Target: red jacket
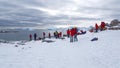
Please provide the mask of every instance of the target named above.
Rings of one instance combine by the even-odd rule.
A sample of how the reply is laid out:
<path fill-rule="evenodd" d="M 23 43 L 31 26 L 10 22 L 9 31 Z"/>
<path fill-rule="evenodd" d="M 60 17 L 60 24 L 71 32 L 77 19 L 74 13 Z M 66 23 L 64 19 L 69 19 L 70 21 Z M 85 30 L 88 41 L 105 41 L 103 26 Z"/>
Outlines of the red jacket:
<path fill-rule="evenodd" d="M 67 33 L 68 36 L 70 34 L 70 30 L 68 28 Z"/>
<path fill-rule="evenodd" d="M 59 35 L 60 38 L 62 36 L 62 32 L 60 32 Z"/>
<path fill-rule="evenodd" d="M 72 36 L 72 38 L 75 34 L 75 33 L 74 29 L 71 29 L 70 32 L 70 36 Z"/>
<path fill-rule="evenodd" d="M 95 27 L 95 29 L 98 30 L 98 24 L 96 22 Z"/>
<path fill-rule="evenodd" d="M 105 22 L 101 22 L 101 27 L 102 29 L 105 28 Z"/>

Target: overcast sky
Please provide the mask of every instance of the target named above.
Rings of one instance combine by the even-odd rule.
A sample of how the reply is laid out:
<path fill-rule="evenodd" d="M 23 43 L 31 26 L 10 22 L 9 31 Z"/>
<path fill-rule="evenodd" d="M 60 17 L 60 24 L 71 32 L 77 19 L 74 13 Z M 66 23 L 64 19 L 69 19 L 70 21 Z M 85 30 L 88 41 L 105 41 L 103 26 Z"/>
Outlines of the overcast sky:
<path fill-rule="evenodd" d="M 52 27 L 57 26 L 55 27 L 60 27 L 64 26 L 64 27 L 72 25 L 85 27 L 88 26 L 93 25 L 95 23 L 100 23 L 100 21 L 104 21 L 109 23 L 111 20 L 116 19 L 120 19 L 120 0 L 0 0 L 0 25 L 9 26 L 39 26 L 39 28 Z"/>

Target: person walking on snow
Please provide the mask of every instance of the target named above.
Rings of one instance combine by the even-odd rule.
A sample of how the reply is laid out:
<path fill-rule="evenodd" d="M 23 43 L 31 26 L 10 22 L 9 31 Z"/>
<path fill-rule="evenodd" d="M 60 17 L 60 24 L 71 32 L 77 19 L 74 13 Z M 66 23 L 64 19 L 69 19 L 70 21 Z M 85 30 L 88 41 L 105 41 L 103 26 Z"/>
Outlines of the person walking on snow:
<path fill-rule="evenodd" d="M 74 36 L 74 42 L 77 41 L 78 41 L 77 35 L 78 31 L 77 27 L 76 26 L 73 30 Z"/>
<path fill-rule="evenodd" d="M 73 42 L 74 33 L 74 29 L 72 29 L 74 28 L 70 29 L 70 42 Z"/>
<path fill-rule="evenodd" d="M 101 22 L 101 30 L 102 32 L 105 28 L 105 22 Z"/>
<path fill-rule="evenodd" d="M 95 25 L 95 32 L 98 32 L 98 27 L 99 27 L 97 23 Z"/>
<path fill-rule="evenodd" d="M 62 36 L 62 32 L 60 32 L 59 35 L 60 39 Z"/>
<path fill-rule="evenodd" d="M 70 30 L 68 28 L 67 32 L 67 36 L 69 39 L 70 34 Z"/>
<path fill-rule="evenodd" d="M 56 39 L 59 38 L 58 33 L 58 31 L 55 31 L 55 37 Z"/>

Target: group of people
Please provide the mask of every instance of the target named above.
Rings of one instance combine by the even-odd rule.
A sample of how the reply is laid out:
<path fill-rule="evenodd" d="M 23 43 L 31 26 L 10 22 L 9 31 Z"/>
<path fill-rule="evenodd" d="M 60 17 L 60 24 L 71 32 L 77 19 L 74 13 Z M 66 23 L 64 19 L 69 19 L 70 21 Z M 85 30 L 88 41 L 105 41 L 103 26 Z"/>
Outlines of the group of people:
<path fill-rule="evenodd" d="M 47 33 L 43 32 L 43 37 L 41 38 L 42 37 L 38 37 L 37 33 L 32 34 L 34 35 L 30 34 L 29 37 L 30 42 L 32 40 L 36 40 L 34 41 L 44 39 L 46 38 L 46 34 Z M 51 34 L 49 33 L 48 32 L 48 37 L 51 38 Z"/>
<path fill-rule="evenodd" d="M 47 37 L 50 38 L 52 37 L 50 31 L 46 37 L 46 33 L 44 31 L 42 34 L 42 38 L 37 36 L 37 33 L 32 34 L 34 35 L 30 34 L 29 37 L 30 42 L 32 40 L 36 40 L 34 41 L 44 39 Z M 59 38 L 63 37 L 62 36 L 62 32 L 55 31 L 53 34 L 56 39 Z"/>
<path fill-rule="evenodd" d="M 61 38 L 62 36 L 62 32 L 55 31 L 54 34 L 54 36 L 57 40 L 57 38 Z"/>
<path fill-rule="evenodd" d="M 106 26 L 105 22 L 101 22 L 101 25 L 99 27 L 97 23 L 95 25 L 95 32 L 98 32 L 99 29 L 102 31 L 106 29 L 105 24 Z"/>
<path fill-rule="evenodd" d="M 69 38 L 70 38 L 70 42 L 74 42 L 78 41 L 77 35 L 81 34 L 85 34 L 86 32 L 87 31 L 80 30 L 81 33 L 78 32 L 78 28 L 76 27 L 69 29 L 66 31 L 68 39 Z M 32 38 L 32 34 L 29 35 L 30 41 L 32 40 L 34 39 L 35 40 L 39 40 L 47 38 L 45 37 L 51 38 L 51 36 L 52 38 L 51 33 L 48 33 L 47 37 L 45 32 L 43 32 L 43 37 L 42 38 L 38 37 L 36 33 L 34 33 L 33 38 L 33 39 Z M 102 31 L 106 29 L 106 25 L 105 22 L 101 22 L 101 25 L 98 25 L 96 22 L 95 27 L 96 28 L 91 30 L 95 30 L 95 32 L 98 32 L 98 30 Z M 55 31 L 54 33 L 53 31 L 53 37 L 57 39 L 60 38 L 62 38 L 62 32 Z M 90 30 L 90 32 L 91 32 L 91 31 Z"/>
<path fill-rule="evenodd" d="M 70 38 L 70 42 L 74 42 L 78 41 L 77 34 L 78 36 L 78 31 L 77 27 L 73 27 L 75 28 L 68 29 L 67 32 L 67 37 Z"/>
<path fill-rule="evenodd" d="M 37 40 L 37 34 L 35 32 L 34 35 L 33 36 L 34 36 L 34 40 Z M 30 41 L 31 41 L 33 37 L 31 36 L 33 35 L 31 34 L 29 35 Z"/>

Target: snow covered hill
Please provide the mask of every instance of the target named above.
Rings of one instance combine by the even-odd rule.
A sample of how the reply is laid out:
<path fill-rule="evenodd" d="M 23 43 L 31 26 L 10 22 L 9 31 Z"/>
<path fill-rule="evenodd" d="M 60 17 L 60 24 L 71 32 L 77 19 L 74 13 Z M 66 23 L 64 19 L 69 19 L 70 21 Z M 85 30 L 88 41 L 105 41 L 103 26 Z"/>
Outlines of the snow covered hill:
<path fill-rule="evenodd" d="M 22 45 L 16 44 L 20 42 L 8 43 L 0 43 L 0 68 L 120 68 L 120 39 L 119 34 L 120 36 L 120 31 L 114 31 L 106 30 L 108 31 L 104 31 L 97 33 L 91 33 L 87 32 L 87 34 L 83 35 L 79 35 L 78 38 L 79 41 L 78 42 L 70 43 L 68 38 L 64 39 L 65 40 L 57 39 L 51 39 L 56 42 L 48 43 L 39 41 L 35 41 L 27 42 L 24 44 Z M 95 37 L 98 37 L 98 41 L 95 41 L 91 42 L 90 40 Z"/>

